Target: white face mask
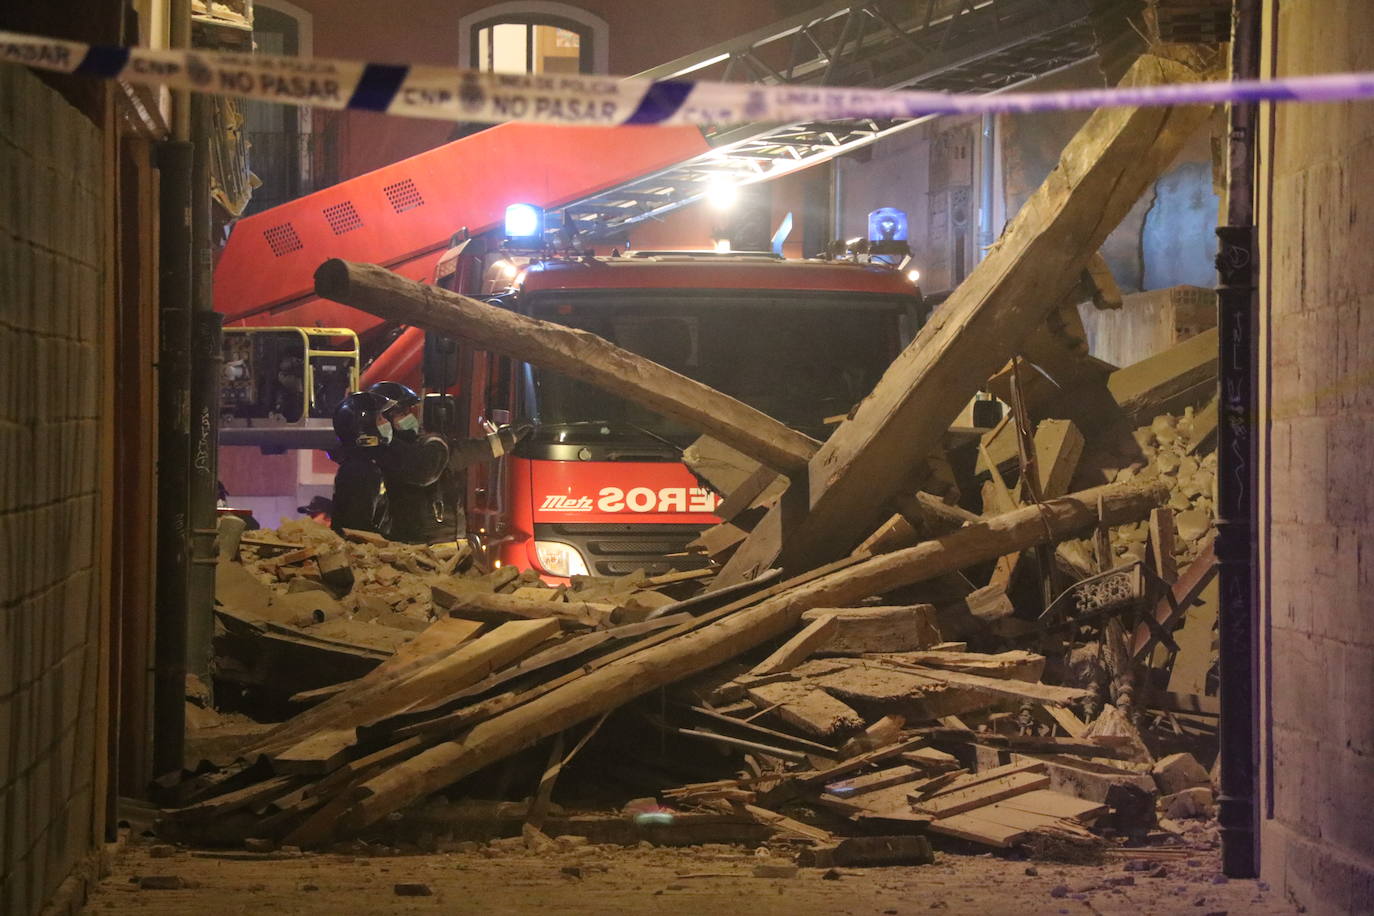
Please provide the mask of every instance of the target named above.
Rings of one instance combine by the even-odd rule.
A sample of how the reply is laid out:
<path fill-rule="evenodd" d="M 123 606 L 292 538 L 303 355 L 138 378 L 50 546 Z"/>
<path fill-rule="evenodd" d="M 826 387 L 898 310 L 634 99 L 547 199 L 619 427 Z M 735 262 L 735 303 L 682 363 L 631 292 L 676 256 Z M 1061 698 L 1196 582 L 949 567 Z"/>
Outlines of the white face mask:
<path fill-rule="evenodd" d="M 408 432 L 417 431 L 420 426 L 420 421 L 414 414 L 407 414 L 395 420 L 395 425 L 399 430 Z"/>
<path fill-rule="evenodd" d="M 393 437 L 393 432 L 391 423 L 384 419 L 379 418 L 377 422 L 377 428 L 382 444 L 389 444 Z"/>

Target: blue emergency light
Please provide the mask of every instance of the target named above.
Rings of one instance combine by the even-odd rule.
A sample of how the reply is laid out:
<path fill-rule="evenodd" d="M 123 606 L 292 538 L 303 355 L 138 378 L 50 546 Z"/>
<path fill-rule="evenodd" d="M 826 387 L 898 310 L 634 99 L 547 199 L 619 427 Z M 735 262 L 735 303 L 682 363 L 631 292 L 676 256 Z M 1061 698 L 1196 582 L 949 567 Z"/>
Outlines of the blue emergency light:
<path fill-rule="evenodd" d="M 505 217 L 505 234 L 508 239 L 534 239 L 543 237 L 544 221 L 544 211 L 535 205 L 524 203 L 518 203 L 507 206 Z"/>
<path fill-rule="evenodd" d="M 906 213 L 899 209 L 888 207 L 883 207 L 870 212 L 868 216 L 868 237 L 871 242 L 900 241 L 908 241 L 908 219 Z"/>

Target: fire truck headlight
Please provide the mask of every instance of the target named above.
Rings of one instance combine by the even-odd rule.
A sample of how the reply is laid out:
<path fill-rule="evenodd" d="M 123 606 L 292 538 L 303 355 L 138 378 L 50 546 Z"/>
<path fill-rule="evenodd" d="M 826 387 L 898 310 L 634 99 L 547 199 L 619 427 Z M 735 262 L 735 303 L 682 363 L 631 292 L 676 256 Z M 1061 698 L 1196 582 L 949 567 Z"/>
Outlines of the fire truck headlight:
<path fill-rule="evenodd" d="M 564 577 L 589 574 L 587 564 L 579 551 L 570 545 L 564 543 L 551 541 L 534 541 L 537 566 L 550 575 Z"/>

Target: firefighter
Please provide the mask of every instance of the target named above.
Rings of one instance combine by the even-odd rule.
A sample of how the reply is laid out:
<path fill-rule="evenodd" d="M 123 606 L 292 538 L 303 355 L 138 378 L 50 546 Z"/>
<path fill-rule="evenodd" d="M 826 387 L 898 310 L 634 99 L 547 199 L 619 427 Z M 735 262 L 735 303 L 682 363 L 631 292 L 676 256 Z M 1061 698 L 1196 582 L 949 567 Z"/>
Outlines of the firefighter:
<path fill-rule="evenodd" d="M 382 533 L 393 540 L 414 543 L 427 543 L 434 535 L 453 536 L 447 525 L 440 527 L 445 514 L 440 491 L 440 481 L 443 475 L 498 457 L 510 449 L 529 429 L 501 428 L 491 436 L 452 442 L 435 433 L 422 431 L 419 413 L 421 399 L 415 391 L 397 381 L 381 381 L 367 389 L 392 403 L 384 414 L 395 431 L 392 443 L 376 457 L 385 482 L 388 526 Z"/>
<path fill-rule="evenodd" d="M 419 414 L 420 397 L 414 390 L 398 382 L 383 381 L 370 386 L 368 391 L 386 399 L 392 404 L 384 414 L 395 432 L 391 444 L 377 456 L 385 484 L 388 524 L 383 533 L 392 540 L 416 543 L 428 542 L 442 515 L 442 506 L 435 486 L 450 464 L 451 447 L 444 437 L 422 430 Z"/>
<path fill-rule="evenodd" d="M 334 413 L 333 426 L 341 446 L 330 455 L 338 463 L 332 505 L 332 526 L 336 532 L 346 528 L 380 532 L 387 527 L 386 502 L 383 498 L 383 473 L 377 460 L 393 439 L 392 425 L 385 415 L 395 404 L 379 393 L 367 391 L 347 394 Z"/>

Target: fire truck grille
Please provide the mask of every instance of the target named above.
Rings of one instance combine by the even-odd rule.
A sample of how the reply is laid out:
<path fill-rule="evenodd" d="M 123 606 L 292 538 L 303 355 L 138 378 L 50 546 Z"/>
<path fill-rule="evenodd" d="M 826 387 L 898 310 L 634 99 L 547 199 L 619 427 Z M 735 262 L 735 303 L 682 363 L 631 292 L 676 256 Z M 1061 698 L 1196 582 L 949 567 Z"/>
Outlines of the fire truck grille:
<path fill-rule="evenodd" d="M 536 524 L 534 532 L 536 539 L 558 541 L 570 544 L 578 549 L 586 559 L 592 574 L 606 576 L 624 575 L 642 569 L 650 575 L 701 568 L 707 565 L 706 557 L 698 555 L 682 555 L 686 545 L 708 526 L 698 525 L 566 524 Z"/>

